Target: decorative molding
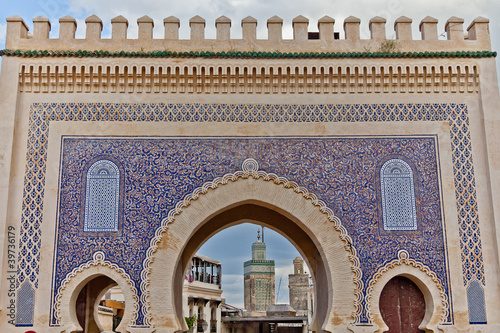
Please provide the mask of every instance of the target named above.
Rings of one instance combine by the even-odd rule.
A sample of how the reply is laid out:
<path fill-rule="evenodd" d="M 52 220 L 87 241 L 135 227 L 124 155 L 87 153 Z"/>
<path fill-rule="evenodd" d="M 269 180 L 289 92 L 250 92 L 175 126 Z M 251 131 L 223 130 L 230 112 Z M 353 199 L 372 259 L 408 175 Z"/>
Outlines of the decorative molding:
<path fill-rule="evenodd" d="M 204 58 L 215 59 L 219 58 L 226 59 L 232 58 L 249 59 L 286 59 L 290 58 L 311 59 L 317 59 L 364 58 L 483 58 L 496 57 L 498 52 L 492 51 L 435 51 L 413 52 L 385 52 L 381 51 L 369 52 L 291 52 L 269 51 L 223 51 L 219 52 L 209 51 L 172 51 L 162 50 L 143 52 L 116 51 L 98 50 L 80 50 L 76 51 L 54 50 L 16 50 L 4 49 L 0 51 L 0 56 L 8 56 L 28 58 L 61 57 L 92 58 Z"/>
<path fill-rule="evenodd" d="M 404 62 L 387 65 L 366 65 L 361 62 L 357 65 L 333 65 L 330 61 L 318 59 L 317 62 L 305 64 L 299 60 L 283 61 L 277 64 L 260 64 L 250 65 L 244 64 L 194 65 L 184 66 L 176 64 L 168 65 L 159 65 L 146 61 L 132 65 L 116 65 L 113 61 L 106 64 L 78 65 L 67 63 L 38 65 L 26 63 L 21 65 L 19 76 L 19 88 L 21 92 L 30 93 L 134 93 L 207 94 L 357 94 L 384 93 L 479 93 L 479 73 L 476 65 L 410 65 Z"/>
<path fill-rule="evenodd" d="M 422 263 L 413 259 L 410 259 L 409 253 L 405 250 L 400 250 L 398 253 L 398 258 L 391 261 L 382 267 L 374 274 L 368 284 L 365 299 L 366 312 L 370 314 L 369 317 L 370 323 L 373 323 L 373 318 L 369 309 L 373 293 L 374 287 L 383 275 L 384 273 L 397 266 L 404 265 L 408 265 L 418 269 L 430 277 L 437 287 L 440 293 L 442 310 L 440 318 L 440 322 L 446 322 L 450 312 L 448 296 L 441 282 L 437 276 L 429 267 Z"/>
<path fill-rule="evenodd" d="M 141 285 L 140 283 L 142 309 L 147 309 L 145 316 L 145 323 L 150 324 L 150 315 L 149 292 L 147 288 L 149 284 L 149 275 L 151 271 L 151 264 L 159 243 L 162 237 L 162 233 L 168 229 L 168 224 L 175 222 L 175 216 L 179 215 L 188 206 L 201 195 L 205 194 L 210 190 L 214 190 L 230 182 L 248 178 L 261 179 L 265 181 L 270 181 L 277 185 L 280 185 L 302 195 L 305 199 L 310 200 L 313 205 L 319 208 L 322 213 L 326 214 L 330 222 L 334 224 L 336 230 L 340 232 L 340 237 L 344 244 L 345 250 L 349 252 L 349 258 L 352 264 L 351 268 L 354 273 L 354 280 L 356 296 L 354 318 L 358 318 L 362 310 L 362 305 L 360 301 L 363 297 L 363 289 L 362 272 L 356 248 L 352 246 L 353 242 L 346 229 L 342 224 L 340 220 L 328 206 L 314 194 L 309 192 L 306 188 L 299 185 L 295 182 L 279 176 L 273 173 L 268 173 L 264 171 L 259 171 L 259 164 L 254 158 L 248 158 L 242 162 L 242 170 L 226 174 L 202 185 L 189 194 L 185 196 L 183 200 L 177 203 L 173 209 L 168 212 L 167 217 L 162 220 L 161 225 L 155 230 L 155 235 L 150 242 L 150 246 L 146 252 L 146 257 L 143 262 L 143 269 L 141 273 Z"/>
<path fill-rule="evenodd" d="M 75 277 L 76 275 L 93 266 L 103 266 L 111 268 L 122 276 L 126 281 L 130 289 L 132 297 L 134 298 L 132 323 L 134 323 L 137 318 L 139 310 L 139 299 L 137 295 L 137 289 L 134 282 L 129 275 L 121 268 L 117 265 L 106 260 L 104 252 L 98 251 L 93 254 L 93 259 L 83 264 L 76 268 L 65 277 L 57 291 L 54 304 L 54 316 L 56 320 L 56 325 L 60 325 L 61 315 L 61 301 L 62 295 L 71 279 Z"/>

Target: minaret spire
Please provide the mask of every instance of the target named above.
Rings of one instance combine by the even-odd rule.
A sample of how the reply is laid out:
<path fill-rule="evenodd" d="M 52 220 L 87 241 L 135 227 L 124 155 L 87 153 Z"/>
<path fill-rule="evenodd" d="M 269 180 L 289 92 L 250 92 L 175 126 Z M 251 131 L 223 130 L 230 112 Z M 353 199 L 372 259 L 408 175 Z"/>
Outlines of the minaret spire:
<path fill-rule="evenodd" d="M 244 295 L 245 309 L 253 315 L 262 316 L 269 307 L 275 303 L 275 265 L 274 260 L 266 260 L 266 245 L 264 242 L 264 226 L 259 226 L 257 233 L 257 239 L 252 245 L 252 259 L 244 262 Z"/>

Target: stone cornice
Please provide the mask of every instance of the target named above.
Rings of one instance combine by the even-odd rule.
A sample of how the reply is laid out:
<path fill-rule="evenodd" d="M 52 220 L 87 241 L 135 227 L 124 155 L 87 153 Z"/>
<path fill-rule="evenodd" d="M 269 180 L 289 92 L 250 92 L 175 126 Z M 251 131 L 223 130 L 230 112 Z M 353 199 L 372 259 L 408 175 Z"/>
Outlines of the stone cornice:
<path fill-rule="evenodd" d="M 315 94 L 404 93 L 477 93 L 479 89 L 479 71 L 478 64 L 468 61 L 462 61 L 452 64 L 448 61 L 430 59 L 416 63 L 411 63 L 404 59 L 351 59 L 347 61 L 320 59 L 281 59 L 261 61 L 255 59 L 253 64 L 235 59 L 215 59 L 208 61 L 188 61 L 184 64 L 160 59 L 136 58 L 132 64 L 116 64 L 113 58 L 103 58 L 98 61 L 89 58 L 81 59 L 78 65 L 72 60 L 53 58 L 42 61 L 34 61 L 24 57 L 19 69 L 19 91 L 25 93 L 123 93 L 127 92 L 152 93 L 256 94 L 266 93 L 281 94 L 309 93 Z"/>

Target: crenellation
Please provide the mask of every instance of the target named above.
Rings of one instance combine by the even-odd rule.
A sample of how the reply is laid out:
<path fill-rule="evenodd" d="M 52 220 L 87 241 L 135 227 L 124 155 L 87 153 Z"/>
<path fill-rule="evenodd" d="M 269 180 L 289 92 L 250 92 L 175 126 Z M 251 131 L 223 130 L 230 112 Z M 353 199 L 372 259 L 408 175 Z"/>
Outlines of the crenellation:
<path fill-rule="evenodd" d="M 438 30 L 437 28 L 438 20 L 432 17 L 428 16 L 427 16 L 420 22 L 419 29 L 421 32 L 422 40 L 427 40 L 429 41 L 438 40 Z"/>
<path fill-rule="evenodd" d="M 352 41 L 356 41 L 360 39 L 360 25 L 361 21 L 358 17 L 350 16 L 344 20 L 344 25 L 345 39 L 348 40 Z"/>
<path fill-rule="evenodd" d="M 26 24 L 22 18 L 18 15 L 14 15 L 6 18 L 7 23 L 6 36 L 5 47 L 8 48 L 15 44 L 19 39 L 27 39 L 29 30 Z"/>
<path fill-rule="evenodd" d="M 128 20 L 124 17 L 120 15 L 116 17 L 111 20 L 112 28 L 112 39 L 115 40 L 123 40 L 127 39 Z"/>
<path fill-rule="evenodd" d="M 412 33 L 411 29 L 412 19 L 409 18 L 404 16 L 401 16 L 396 20 L 394 24 L 394 28 L 396 35 L 396 39 L 399 40 L 412 40 Z"/>
<path fill-rule="evenodd" d="M 277 16 L 273 16 L 267 20 L 268 36 L 268 40 L 271 42 L 278 42 L 282 40 L 282 33 L 283 19 Z"/>
<path fill-rule="evenodd" d="M 468 39 L 471 40 L 490 40 L 489 23 L 489 19 L 482 17 L 478 17 L 468 26 L 467 30 L 468 34 Z"/>
<path fill-rule="evenodd" d="M 445 25 L 445 30 L 447 35 L 447 39 L 450 40 L 463 40 L 464 38 L 464 32 L 463 27 L 464 19 L 453 16 L 449 19 L 448 20 Z"/>
<path fill-rule="evenodd" d="M 318 20 L 318 24 L 319 34 L 320 40 L 330 43 L 334 41 L 335 37 L 334 36 L 334 29 L 335 19 L 325 15 L 325 16 Z"/>
<path fill-rule="evenodd" d="M 217 18 L 215 23 L 217 34 L 217 40 L 229 40 L 230 38 L 230 34 L 231 20 L 225 16 L 219 16 L 221 17 Z"/>
<path fill-rule="evenodd" d="M 243 19 L 241 23 L 242 31 L 242 38 L 245 40 L 251 41 L 255 41 L 256 40 L 256 36 L 257 20 L 251 16 L 247 16 L 247 17 Z"/>
<path fill-rule="evenodd" d="M 463 19 L 452 17 L 446 22 L 445 29 L 447 40 L 438 37 L 438 20 L 429 16 L 420 21 L 421 40 L 414 40 L 412 36 L 412 19 L 403 16 L 394 21 L 394 29 L 397 42 L 397 50 L 388 50 L 382 46 L 392 33 L 386 31 L 386 19 L 382 17 L 374 17 L 368 23 L 370 38 L 365 40 L 360 38 L 361 19 L 351 16 L 345 19 L 343 24 L 344 38 L 340 39 L 334 29 L 335 19 L 326 16 L 318 20 L 318 33 L 310 34 L 309 19 L 303 16 L 297 16 L 292 20 L 293 39 L 283 39 L 283 19 L 275 15 L 267 20 L 268 37 L 264 39 L 257 39 L 257 20 L 249 16 L 241 21 L 242 37 L 237 39 L 231 37 L 232 20 L 223 15 L 215 20 L 216 39 L 205 39 L 206 20 L 197 15 L 189 20 L 190 31 L 190 39 L 179 39 L 180 20 L 173 16 L 163 19 L 164 29 L 163 38 L 154 38 L 154 20 L 146 15 L 137 20 L 138 30 L 138 38 L 128 38 L 128 20 L 121 15 L 111 20 L 111 38 L 101 39 L 103 23 L 99 17 L 92 15 L 85 20 L 86 38 L 75 38 L 77 23 L 73 17 L 67 16 L 60 18 L 59 38 L 50 38 L 51 21 L 42 16 L 33 19 L 34 31 L 32 38 L 28 32 L 28 28 L 21 17 L 14 16 L 7 19 L 6 49 L 15 50 L 87 51 L 134 52 L 150 52 L 160 50 L 176 52 L 204 51 L 219 52 L 232 50 L 236 51 L 296 52 L 404 52 L 491 51 L 491 46 L 488 19 L 479 17 L 471 23 L 467 29 L 467 33 L 463 31 Z"/>
<path fill-rule="evenodd" d="M 165 28 L 164 34 L 164 38 L 166 39 L 170 39 L 175 40 L 179 39 L 179 33 L 180 21 L 177 17 L 173 16 L 169 16 L 163 20 L 164 24 L 164 30 Z"/>
<path fill-rule="evenodd" d="M 197 41 L 204 40 L 205 38 L 205 19 L 197 15 L 190 19 L 189 23 L 191 30 L 191 40 L 193 41 Z"/>
<path fill-rule="evenodd" d="M 50 20 L 46 17 L 42 15 L 37 17 L 33 19 L 33 26 L 34 24 L 33 33 L 33 38 L 36 40 L 45 40 L 49 39 L 50 29 L 51 31 L 51 25 Z"/>
<path fill-rule="evenodd" d="M 293 32 L 293 39 L 298 42 L 302 42 L 308 40 L 308 31 L 309 19 L 301 15 L 299 15 L 292 20 Z"/>
<path fill-rule="evenodd" d="M 75 39 L 75 35 L 77 26 L 77 20 L 70 16 L 65 16 L 59 19 L 60 26 L 59 39 L 65 41 Z"/>
<path fill-rule="evenodd" d="M 138 39 L 141 40 L 149 40 L 153 39 L 153 34 L 154 22 L 152 18 L 146 15 L 137 19 L 138 29 L 139 27 L 138 35 Z"/>
<path fill-rule="evenodd" d="M 103 27 L 102 21 L 99 17 L 95 15 L 92 15 L 85 19 L 86 27 L 86 39 L 93 39 L 97 40 L 101 39 L 101 34 Z"/>
<path fill-rule="evenodd" d="M 386 32 L 385 27 L 386 23 L 386 19 L 379 16 L 372 18 L 369 22 L 369 27 L 372 41 L 373 40 L 377 40 L 377 41 L 386 39 Z"/>

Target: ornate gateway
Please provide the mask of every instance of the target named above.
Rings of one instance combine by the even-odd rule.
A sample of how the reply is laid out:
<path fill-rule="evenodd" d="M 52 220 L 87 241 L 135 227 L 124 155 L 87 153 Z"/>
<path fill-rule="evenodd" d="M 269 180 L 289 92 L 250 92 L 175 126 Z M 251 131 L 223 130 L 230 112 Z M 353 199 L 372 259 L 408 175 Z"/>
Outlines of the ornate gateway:
<path fill-rule="evenodd" d="M 102 22 L 96 15 L 86 19 L 86 39 L 75 39 L 76 21 L 67 16 L 60 19 L 59 39 L 49 39 L 51 23 L 44 17 L 33 18 L 33 35 L 19 16 L 8 17 L 6 47 L 2 52 L 0 158 L 0 223 L 5 241 L 2 250 L 2 332 L 101 332 L 100 322 L 93 317 L 94 304 L 111 285 L 119 285 L 125 296 L 125 311 L 118 332 L 183 332 L 189 330 L 181 310 L 183 273 L 197 248 L 217 231 L 248 219 L 280 231 L 298 247 L 315 281 L 314 320 L 309 328 L 316 332 L 382 332 L 394 324 L 387 317 L 386 297 L 399 285 L 413 287 L 409 302 L 424 316 L 414 325 L 427 332 L 500 331 L 498 236 L 500 167 L 500 99 L 487 19 L 477 17 L 463 34 L 463 20 L 453 16 L 446 24 L 447 40 L 438 40 L 437 20 L 427 17 L 420 22 L 421 40 L 412 40 L 411 20 L 403 16 L 395 22 L 396 40 L 386 40 L 385 20 L 379 17 L 370 20 L 371 40 L 360 40 L 360 20 L 349 16 L 343 24 L 345 39 L 339 39 L 334 29 L 335 20 L 326 16 L 319 20 L 317 33 L 309 33 L 308 20 L 301 15 L 293 20 L 294 39 L 282 39 L 282 18 L 273 17 L 267 21 L 268 39 L 256 39 L 257 21 L 249 16 L 242 21 L 242 39 L 230 38 L 231 21 L 224 16 L 216 20 L 217 39 L 204 38 L 205 20 L 195 15 L 190 21 L 191 39 L 178 39 L 179 20 L 173 17 L 164 19 L 164 39 L 153 39 L 153 20 L 146 16 L 138 19 L 139 39 L 127 39 L 128 20 L 120 16 L 112 20 L 112 38 L 101 39 Z M 88 297 L 83 310 L 76 305 L 83 289 Z M 405 327 L 402 319 L 394 327 Z"/>

